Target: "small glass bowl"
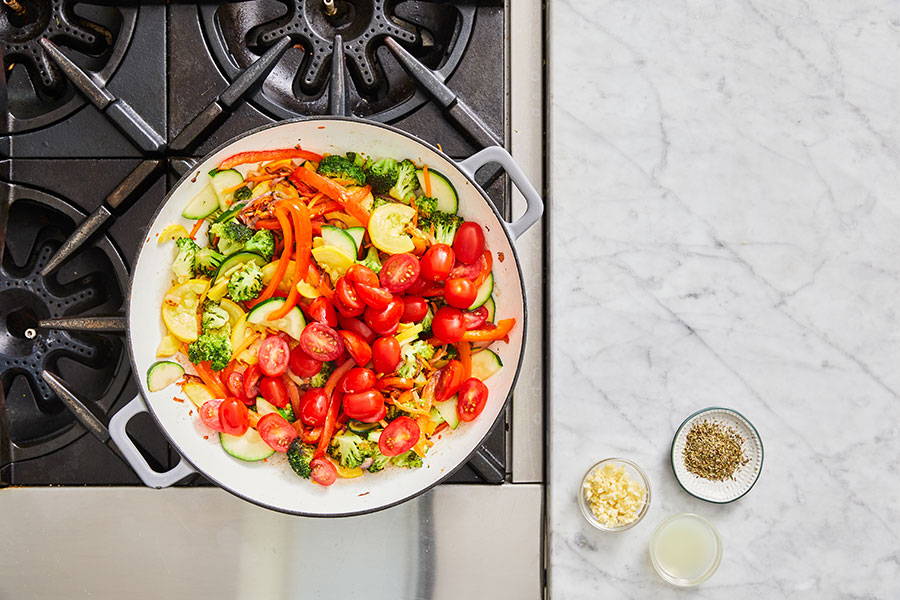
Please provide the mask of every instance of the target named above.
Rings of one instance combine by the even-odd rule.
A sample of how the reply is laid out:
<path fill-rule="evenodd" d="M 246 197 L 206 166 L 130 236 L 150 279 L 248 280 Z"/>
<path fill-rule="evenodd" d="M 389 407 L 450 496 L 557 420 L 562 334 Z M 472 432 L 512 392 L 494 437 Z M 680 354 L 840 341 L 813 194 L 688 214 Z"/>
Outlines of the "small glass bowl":
<path fill-rule="evenodd" d="M 632 461 L 621 458 L 607 458 L 596 463 L 587 470 L 578 489 L 578 503 L 585 520 L 591 525 L 597 529 L 608 532 L 620 532 L 631 528 L 641 521 L 649 509 L 651 498 L 651 490 L 648 477 L 640 467 Z M 645 488 L 645 502 L 634 520 L 626 524 L 616 527 L 610 527 L 599 522 L 594 515 L 585 498 L 584 491 L 584 485 L 589 475 L 599 468 L 610 463 L 624 468 L 629 477 L 638 482 Z"/>
<path fill-rule="evenodd" d="M 651 537 L 649 551 L 651 564 L 662 579 L 675 586 L 682 587 L 691 587 L 699 585 L 709 579 L 717 570 L 721 562 L 723 551 L 721 538 L 715 526 L 706 519 L 693 513 L 678 513 L 663 520 L 654 531 Z M 684 578 L 667 571 L 657 556 L 657 539 L 664 528 L 672 522 L 679 519 L 691 519 L 698 522 L 710 532 L 715 544 L 713 560 L 704 572 L 693 578 Z"/>

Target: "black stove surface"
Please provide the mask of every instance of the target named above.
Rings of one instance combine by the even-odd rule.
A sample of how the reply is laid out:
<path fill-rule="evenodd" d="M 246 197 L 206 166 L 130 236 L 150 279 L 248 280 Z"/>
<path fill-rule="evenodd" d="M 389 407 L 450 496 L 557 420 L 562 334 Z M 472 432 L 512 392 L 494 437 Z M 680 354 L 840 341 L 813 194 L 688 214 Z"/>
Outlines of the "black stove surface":
<path fill-rule="evenodd" d="M 42 318 L 122 314 L 128 272 L 147 224 L 187 161 L 252 128 L 286 118 L 328 113 L 331 42 L 334 32 L 342 34 L 347 68 L 347 105 L 352 114 L 392 124 L 442 148 L 453 157 L 467 157 L 480 147 L 446 117 L 441 108 L 402 69 L 379 39 L 390 34 L 447 82 L 503 140 L 506 129 L 505 20 L 503 2 L 334 0 L 339 12 L 334 20 L 323 19 L 310 1 L 253 0 L 235 3 L 89 2 L 18 0 L 27 9 L 38 10 L 23 22 L 0 6 L 0 41 L 6 75 L 9 115 L 0 125 L 0 197 L 10 210 L 0 275 L 0 485 L 142 485 L 130 468 L 110 450 L 86 432 L 39 377 L 43 368 L 60 376 L 103 422 L 138 393 L 121 334 L 45 331 L 35 325 Z M 187 152 L 158 155 L 167 166 L 166 176 L 151 177 L 116 213 L 109 225 L 46 279 L 37 272 L 59 245 L 146 156 L 102 112 L 87 102 L 31 42 L 36 32 L 47 36 L 116 97 L 125 100 L 146 122 L 169 141 L 273 41 L 288 34 L 293 44 L 262 83 L 251 90 L 227 117 L 204 133 Z M 458 483 L 501 483 L 507 471 L 507 420 L 503 419 L 486 440 L 482 454 L 447 480 Z M 149 414 L 133 419 L 128 430 L 149 460 L 162 467 L 171 468 L 179 461 Z M 500 177 L 485 188 L 503 212 L 508 208 L 508 185 Z M 210 485 L 200 476 L 192 476 L 179 485 Z"/>

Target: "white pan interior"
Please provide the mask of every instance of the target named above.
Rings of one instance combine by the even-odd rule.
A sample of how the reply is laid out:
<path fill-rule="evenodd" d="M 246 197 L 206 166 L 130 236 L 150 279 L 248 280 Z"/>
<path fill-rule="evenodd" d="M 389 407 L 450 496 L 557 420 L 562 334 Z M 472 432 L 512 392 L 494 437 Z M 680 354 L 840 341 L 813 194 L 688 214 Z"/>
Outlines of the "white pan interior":
<path fill-rule="evenodd" d="M 129 339 L 141 391 L 150 409 L 179 452 L 207 477 L 238 496 L 276 510 L 307 515 L 336 516 L 375 510 L 403 501 L 438 482 L 463 463 L 489 431 L 503 407 L 514 380 L 522 348 L 524 305 L 521 281 L 506 230 L 476 186 L 459 172 L 452 161 L 403 133 L 370 123 L 351 120 L 313 120 L 286 122 L 256 132 L 235 141 L 211 154 L 172 191 L 144 237 L 134 274 L 129 304 Z M 193 177 L 213 169 L 222 159 L 237 152 L 292 147 L 296 145 L 320 153 L 341 153 L 352 150 L 378 157 L 408 158 L 437 170 L 450 179 L 460 195 L 460 215 L 483 225 L 494 262 L 496 318 L 517 318 L 509 343 L 497 342 L 492 347 L 502 359 L 505 368 L 486 382 L 490 393 L 486 409 L 475 422 L 460 425 L 456 431 L 445 431 L 431 450 L 422 469 L 387 468 L 382 472 L 353 479 L 340 479 L 327 489 L 300 479 L 288 468 L 284 455 L 275 455 L 266 462 L 248 463 L 232 458 L 221 449 L 216 435 L 201 425 L 191 402 L 174 402 L 173 395 L 183 397 L 177 385 L 153 394 L 146 389 L 145 372 L 156 359 L 155 350 L 165 330 L 160 317 L 161 298 L 171 284 L 170 264 L 174 254 L 173 244 L 157 245 L 157 236 L 164 227 L 175 222 L 191 227 L 180 215 L 182 209 L 207 181 L 206 177 Z"/>

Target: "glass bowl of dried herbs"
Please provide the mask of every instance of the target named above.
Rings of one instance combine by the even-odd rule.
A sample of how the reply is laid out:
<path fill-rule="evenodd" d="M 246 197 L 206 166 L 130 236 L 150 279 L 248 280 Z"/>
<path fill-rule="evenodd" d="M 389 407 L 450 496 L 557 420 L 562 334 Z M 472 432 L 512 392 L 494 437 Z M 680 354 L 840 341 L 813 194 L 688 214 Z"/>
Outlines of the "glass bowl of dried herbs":
<path fill-rule="evenodd" d="M 757 430 L 747 418 L 735 410 L 718 407 L 711 407 L 696 412 L 686 418 L 676 432 L 671 449 L 671 463 L 676 479 L 685 491 L 698 498 L 712 503 L 729 503 L 742 497 L 754 486 L 761 472 L 764 454 L 762 442 Z"/>

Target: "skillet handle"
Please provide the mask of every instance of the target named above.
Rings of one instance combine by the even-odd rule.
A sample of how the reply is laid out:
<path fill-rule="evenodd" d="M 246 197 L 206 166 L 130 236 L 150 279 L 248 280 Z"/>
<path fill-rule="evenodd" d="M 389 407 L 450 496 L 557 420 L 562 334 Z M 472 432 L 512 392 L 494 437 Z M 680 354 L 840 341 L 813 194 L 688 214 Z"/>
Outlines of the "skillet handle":
<path fill-rule="evenodd" d="M 523 216 L 508 225 L 508 230 L 514 238 L 518 238 L 536 223 L 542 215 L 544 206 L 540 195 L 529 180 L 518 164 L 506 150 L 499 146 L 489 146 L 468 158 L 457 163 L 458 167 L 474 181 L 475 172 L 488 163 L 497 163 L 505 170 L 516 187 L 526 200 L 527 208 Z"/>
<path fill-rule="evenodd" d="M 151 468 L 127 434 L 126 429 L 127 423 L 136 415 L 147 410 L 142 397 L 138 395 L 112 417 L 109 423 L 109 433 L 121 453 L 135 472 L 146 486 L 159 489 L 170 486 L 187 476 L 196 472 L 192 466 L 182 457 L 175 467 L 168 471 L 160 473 Z"/>

